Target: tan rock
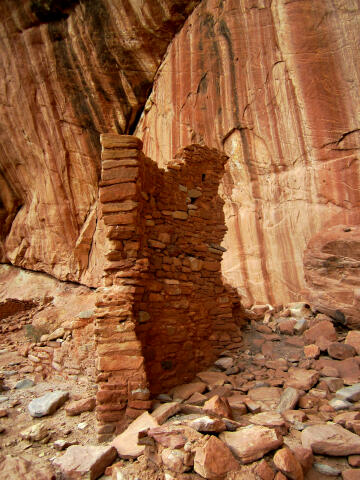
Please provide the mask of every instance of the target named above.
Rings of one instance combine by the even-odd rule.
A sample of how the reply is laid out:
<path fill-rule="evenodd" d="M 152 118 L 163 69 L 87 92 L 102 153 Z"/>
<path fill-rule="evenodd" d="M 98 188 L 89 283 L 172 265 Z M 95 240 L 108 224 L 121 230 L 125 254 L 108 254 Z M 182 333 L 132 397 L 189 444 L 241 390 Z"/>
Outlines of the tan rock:
<path fill-rule="evenodd" d="M 254 472 L 261 480 L 273 480 L 275 476 L 275 473 L 269 465 L 265 459 L 264 459 L 259 462 L 259 464 L 255 467 Z"/>
<path fill-rule="evenodd" d="M 165 448 L 161 453 L 161 457 L 163 465 L 168 469 L 173 472 L 178 473 L 182 473 L 187 471 L 191 469 L 192 461 L 191 454 L 180 449 L 175 449 Z"/>
<path fill-rule="evenodd" d="M 202 382 L 206 383 L 209 388 L 213 388 L 217 386 L 221 386 L 226 382 L 228 381 L 227 375 L 225 373 L 219 372 L 205 371 L 197 374 L 197 376 Z"/>
<path fill-rule="evenodd" d="M 360 478 L 360 469 L 348 469 L 342 471 L 342 476 L 343 480 L 359 480 Z"/>
<path fill-rule="evenodd" d="M 360 453 L 360 438 L 337 424 L 321 424 L 307 427 L 301 434 L 302 447 L 311 449 L 313 453 L 337 456 L 351 455 Z"/>
<path fill-rule="evenodd" d="M 314 344 L 309 344 L 311 345 L 306 345 L 304 348 L 304 353 L 306 358 L 310 358 L 310 359 L 314 358 L 318 358 L 320 355 L 320 350 L 319 346 Z"/>
<path fill-rule="evenodd" d="M 240 464 L 234 457 L 229 448 L 220 440 L 214 436 L 211 436 L 203 447 L 196 448 L 194 462 L 194 471 L 206 479 L 216 479 L 221 478 L 229 472 L 237 470 L 240 468 Z"/>
<path fill-rule="evenodd" d="M 282 436 L 272 429 L 266 427 L 254 425 L 242 428 L 234 432 L 225 432 L 221 433 L 219 438 L 229 447 L 236 457 L 240 459 L 244 463 L 249 463 L 263 457 L 268 452 L 277 448 L 282 445 L 283 441 Z"/>
<path fill-rule="evenodd" d="M 157 421 L 147 412 L 145 412 L 131 423 L 127 429 L 122 433 L 115 438 L 111 444 L 117 450 L 119 457 L 129 459 L 136 458 L 144 452 L 144 446 L 138 446 L 138 433 L 143 430 L 150 428 L 158 427 Z"/>
<path fill-rule="evenodd" d="M 286 387 L 288 388 L 285 388 L 281 396 L 279 403 L 277 407 L 277 412 L 282 413 L 287 410 L 291 410 L 295 408 L 297 404 L 300 397 L 299 391 L 295 388 L 291 387 Z"/>
<path fill-rule="evenodd" d="M 285 447 L 277 451 L 274 456 L 273 459 L 275 466 L 291 480 L 303 480 L 304 477 L 302 467 L 301 465 L 289 448 Z"/>
<path fill-rule="evenodd" d="M 314 457 L 311 449 L 307 449 L 300 446 L 295 446 L 293 447 L 292 448 L 292 452 L 298 461 L 301 465 L 304 473 L 305 473 L 310 470 L 314 462 Z"/>

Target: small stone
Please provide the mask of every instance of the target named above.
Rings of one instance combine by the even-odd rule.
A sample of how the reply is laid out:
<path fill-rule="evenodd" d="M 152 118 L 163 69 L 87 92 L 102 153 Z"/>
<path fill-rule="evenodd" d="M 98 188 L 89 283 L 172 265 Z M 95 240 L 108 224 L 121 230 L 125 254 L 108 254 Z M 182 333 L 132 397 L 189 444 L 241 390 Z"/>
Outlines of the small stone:
<path fill-rule="evenodd" d="M 287 410 L 291 410 L 295 408 L 297 404 L 300 397 L 299 391 L 295 388 L 291 387 L 287 387 L 283 392 L 280 399 L 278 406 L 276 410 L 280 413 L 282 413 Z"/>
<path fill-rule="evenodd" d="M 325 376 L 326 377 L 340 377 L 339 371 L 334 367 L 326 366 L 321 370 L 321 375 Z"/>
<path fill-rule="evenodd" d="M 318 344 L 317 341 L 321 336 L 332 342 L 337 340 L 337 335 L 335 329 L 333 325 L 330 321 L 323 320 L 304 332 L 304 337 L 307 344 L 315 343 Z"/>
<path fill-rule="evenodd" d="M 306 330 L 307 326 L 307 320 L 304 318 L 299 318 L 294 326 L 294 333 L 298 335 L 300 335 Z"/>
<path fill-rule="evenodd" d="M 344 412 L 339 414 L 334 417 L 333 422 L 342 425 L 340 426 L 345 426 L 346 423 L 350 421 L 350 422 L 356 420 L 360 420 L 360 412 Z"/>
<path fill-rule="evenodd" d="M 57 439 L 53 444 L 54 448 L 59 451 L 62 451 L 71 446 L 75 444 L 75 442 L 73 442 L 63 439 Z"/>
<path fill-rule="evenodd" d="M 354 402 L 360 400 L 360 383 L 355 384 L 341 389 L 336 391 L 336 397 L 343 400 Z"/>
<path fill-rule="evenodd" d="M 196 448 L 194 460 L 194 471 L 206 479 L 214 479 L 223 478 L 228 472 L 238 470 L 240 465 L 233 455 L 228 447 L 220 440 L 212 435 L 203 447 Z"/>
<path fill-rule="evenodd" d="M 42 440 L 48 436 L 49 435 L 49 431 L 45 424 L 43 422 L 39 422 L 39 423 L 33 425 L 28 428 L 20 433 L 21 438 L 33 442 L 38 442 Z"/>
<path fill-rule="evenodd" d="M 227 370 L 233 367 L 234 363 L 234 360 L 230 357 L 222 357 L 215 361 L 214 365 L 218 367 L 223 370 Z"/>
<path fill-rule="evenodd" d="M 303 480 L 303 471 L 301 465 L 289 448 L 285 447 L 277 451 L 274 456 L 273 459 L 275 466 L 291 480 Z"/>
<path fill-rule="evenodd" d="M 82 422 L 78 424 L 77 427 L 80 430 L 84 430 L 88 427 L 88 423 L 86 422 Z"/>
<path fill-rule="evenodd" d="M 202 393 L 204 392 L 206 388 L 206 384 L 202 382 L 193 382 L 195 383 L 191 383 L 178 386 L 174 388 L 173 388 L 171 392 L 174 400 L 177 401 L 182 401 L 187 399 L 192 395 L 195 393 Z"/>
<path fill-rule="evenodd" d="M 360 467 L 360 455 L 352 455 L 348 457 L 348 462 L 350 466 L 356 467 Z"/>
<path fill-rule="evenodd" d="M 64 328 L 61 327 L 57 329 L 48 336 L 47 341 L 51 341 L 56 340 L 63 337 L 65 335 L 65 331 Z"/>
<path fill-rule="evenodd" d="M 336 476 L 341 475 L 341 470 L 338 469 L 326 464 L 316 462 L 313 465 L 314 470 L 324 475 L 332 476 Z"/>
<path fill-rule="evenodd" d="M 348 401 L 336 398 L 334 398 L 329 401 L 329 405 L 336 411 L 340 410 L 344 410 L 348 409 L 352 407 L 352 404 L 349 402 Z"/>
<path fill-rule="evenodd" d="M 311 449 L 308 449 L 298 446 L 292 448 L 292 451 L 296 458 L 298 460 L 302 467 L 304 473 L 305 473 L 310 470 L 312 466 L 314 461 L 314 457 Z"/>
<path fill-rule="evenodd" d="M 315 344 L 309 344 L 311 345 L 306 345 L 304 348 L 304 353 L 306 358 L 315 359 L 313 358 L 318 358 L 320 355 L 320 347 Z"/>
<path fill-rule="evenodd" d="M 8 411 L 5 409 L 0 409 L 0 418 L 7 417 L 8 415 Z"/>
<path fill-rule="evenodd" d="M 179 412 L 180 408 L 180 406 L 178 402 L 169 402 L 171 403 L 166 403 L 161 405 L 154 410 L 151 414 L 155 419 L 159 425 L 161 425 L 170 417 L 174 415 Z"/>
<path fill-rule="evenodd" d="M 271 468 L 265 459 L 264 459 L 259 462 L 259 464 L 255 467 L 254 472 L 258 478 L 259 477 L 262 480 L 272 480 L 274 479 L 275 473 Z"/>
<path fill-rule="evenodd" d="M 107 466 L 109 466 L 116 459 L 116 449 L 110 446 L 83 446 L 75 445 L 69 447 L 64 455 L 55 459 L 52 463 L 60 469 L 65 479 L 76 479 L 85 478 L 89 480 L 94 480 L 103 474 Z"/>
<path fill-rule="evenodd" d="M 64 391 L 56 391 L 54 392 L 48 393 L 40 397 L 33 400 L 29 403 L 28 408 L 30 415 L 34 417 L 40 417 L 52 414 L 65 403 L 65 402 L 69 397 L 69 393 Z"/>
<path fill-rule="evenodd" d="M 324 382 L 325 382 L 330 392 L 335 392 L 342 388 L 344 383 L 343 379 L 334 377 L 325 377 L 320 380 Z"/>
<path fill-rule="evenodd" d="M 32 387 L 36 384 L 35 383 L 33 380 L 29 379 L 25 379 L 18 381 L 15 385 L 15 389 L 23 389 Z"/>
<path fill-rule="evenodd" d="M 327 350 L 330 357 L 341 360 L 355 356 L 356 352 L 355 348 L 352 345 L 340 343 L 339 342 L 335 342 L 330 344 Z"/>
<path fill-rule="evenodd" d="M 345 344 L 350 345 L 354 347 L 358 355 L 360 355 L 360 331 L 354 330 L 350 330 L 352 331 L 349 331 L 345 340 Z"/>
<path fill-rule="evenodd" d="M 268 411 L 260 413 L 250 416 L 248 419 L 251 424 L 266 426 L 270 428 L 279 428 L 280 433 L 284 434 L 288 431 L 285 427 L 286 424 L 284 419 L 281 414 L 273 411 Z"/>
<path fill-rule="evenodd" d="M 220 438 L 243 463 L 250 463 L 263 457 L 268 452 L 277 448 L 283 444 L 283 437 L 273 429 L 256 425 L 252 425 L 240 429 L 234 432 L 224 432 L 220 434 Z"/>
<path fill-rule="evenodd" d="M 207 416 L 203 416 L 198 418 L 197 418 L 188 422 L 188 425 L 196 431 L 205 433 L 209 432 L 214 433 L 220 433 L 226 430 L 226 424 L 222 419 L 218 418 L 211 418 Z"/>
<path fill-rule="evenodd" d="M 79 415 L 84 412 L 93 411 L 95 407 L 95 400 L 94 396 L 89 398 L 82 399 L 75 401 L 71 402 L 70 404 L 66 406 L 65 410 L 67 415 L 70 416 L 74 416 Z"/>
<path fill-rule="evenodd" d="M 188 453 L 182 450 L 176 449 L 165 448 L 161 453 L 161 459 L 164 466 L 169 470 L 173 472 L 181 474 L 187 471 L 191 468 L 191 454 Z"/>
<path fill-rule="evenodd" d="M 197 377 L 203 382 L 211 389 L 217 386 L 221 386 L 228 381 L 228 377 L 225 373 L 221 372 L 204 371 L 197 374 Z"/>
<path fill-rule="evenodd" d="M 217 415 L 221 417 L 231 418 L 231 409 L 229 403 L 225 397 L 220 397 L 216 395 L 209 400 L 205 402 L 203 408 L 204 412 L 209 413 L 211 413 Z"/>
<path fill-rule="evenodd" d="M 282 415 L 287 422 L 292 423 L 299 422 L 303 422 L 307 419 L 306 413 L 300 410 L 287 410 L 283 412 L 282 411 Z"/>

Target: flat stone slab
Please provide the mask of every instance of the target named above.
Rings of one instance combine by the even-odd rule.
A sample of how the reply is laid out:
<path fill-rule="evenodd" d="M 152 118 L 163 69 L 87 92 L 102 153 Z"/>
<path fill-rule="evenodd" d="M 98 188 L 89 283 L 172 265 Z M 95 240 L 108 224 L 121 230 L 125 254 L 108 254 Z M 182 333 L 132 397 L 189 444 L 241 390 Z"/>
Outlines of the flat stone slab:
<path fill-rule="evenodd" d="M 320 424 L 307 427 L 306 429 L 302 431 L 301 438 L 302 444 L 304 448 L 310 448 L 314 453 L 335 456 L 346 456 L 360 453 L 360 438 L 358 435 L 354 434 L 337 424 L 331 423 L 326 424 Z"/>
<path fill-rule="evenodd" d="M 126 459 L 132 459 L 136 458 L 143 453 L 145 447 L 141 445 L 138 445 L 138 433 L 143 430 L 154 428 L 159 426 L 157 421 L 147 412 L 145 412 L 133 421 L 125 431 L 116 437 L 113 441 L 111 445 L 115 447 L 117 451 L 119 456 Z"/>
<path fill-rule="evenodd" d="M 22 389 L 34 387 L 35 383 L 33 380 L 29 379 L 25 379 L 18 381 L 15 385 L 15 389 Z"/>
<path fill-rule="evenodd" d="M 56 392 L 51 392 L 33 400 L 29 403 L 28 408 L 29 412 L 32 417 L 40 417 L 52 414 L 65 403 L 65 402 L 69 397 L 69 393 L 64 391 L 54 391 Z"/>
<path fill-rule="evenodd" d="M 69 480 L 77 480 L 83 478 L 87 480 L 94 480 L 103 474 L 107 466 L 109 466 L 115 459 L 117 455 L 115 447 L 109 446 L 85 446 L 75 445 L 69 447 L 64 455 L 54 460 L 53 465 L 61 470 L 63 477 Z"/>
<path fill-rule="evenodd" d="M 277 408 L 277 412 L 282 413 L 287 410 L 291 410 L 295 408 L 297 404 L 300 397 L 299 391 L 296 389 L 292 387 L 287 387 L 283 392 L 281 396 L 279 404 Z"/>
<path fill-rule="evenodd" d="M 283 437 L 273 429 L 262 426 L 252 425 L 240 429 L 234 432 L 222 432 L 219 437 L 230 449 L 234 455 L 244 463 L 249 463 L 261 458 L 268 452 L 277 448 L 283 444 Z"/>
<path fill-rule="evenodd" d="M 342 400 L 354 402 L 360 400 L 360 383 L 358 383 L 351 386 L 345 387 L 338 390 L 335 392 L 336 397 Z"/>

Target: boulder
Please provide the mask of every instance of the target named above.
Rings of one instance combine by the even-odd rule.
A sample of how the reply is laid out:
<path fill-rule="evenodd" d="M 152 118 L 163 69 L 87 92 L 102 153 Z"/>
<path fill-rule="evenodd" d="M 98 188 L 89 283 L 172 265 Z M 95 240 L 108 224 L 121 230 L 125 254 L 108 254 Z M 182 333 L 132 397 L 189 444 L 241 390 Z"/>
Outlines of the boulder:
<path fill-rule="evenodd" d="M 66 406 L 65 410 L 67 415 L 69 416 L 73 416 L 80 415 L 81 413 L 89 411 L 93 411 L 95 407 L 95 402 L 96 404 L 95 398 L 91 397 L 90 398 L 86 398 L 71 402 L 70 404 Z"/>

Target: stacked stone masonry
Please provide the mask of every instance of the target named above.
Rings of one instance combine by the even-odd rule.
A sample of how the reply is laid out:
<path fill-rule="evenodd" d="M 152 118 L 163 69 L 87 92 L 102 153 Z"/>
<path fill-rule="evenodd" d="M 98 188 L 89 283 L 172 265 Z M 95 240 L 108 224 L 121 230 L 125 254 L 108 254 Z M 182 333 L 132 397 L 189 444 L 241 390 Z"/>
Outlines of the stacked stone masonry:
<path fill-rule="evenodd" d="M 221 274 L 222 240 L 226 231 L 222 201 L 217 192 L 227 157 L 215 150 L 193 145 L 182 150 L 167 170 L 159 169 L 155 163 L 143 155 L 141 141 L 133 136 L 103 134 L 101 138 L 102 150 L 102 169 L 99 196 L 100 209 L 106 228 L 106 260 L 104 269 L 103 286 L 99 288 L 95 318 L 96 362 L 98 387 L 96 412 L 100 437 L 104 439 L 125 427 L 128 422 L 150 407 L 150 396 L 191 378 L 214 359 L 219 352 L 230 345 L 235 347 L 241 340 L 242 311 L 236 292 L 223 284 Z"/>

